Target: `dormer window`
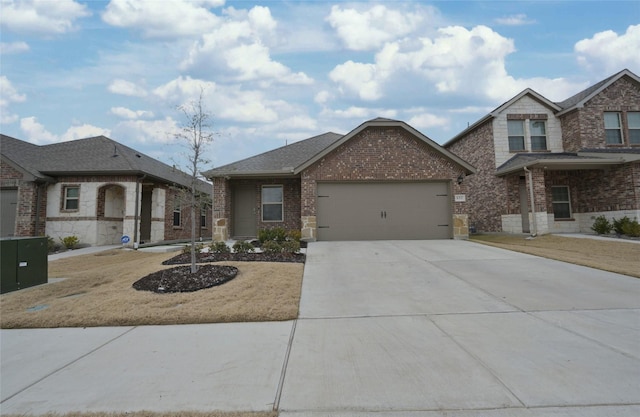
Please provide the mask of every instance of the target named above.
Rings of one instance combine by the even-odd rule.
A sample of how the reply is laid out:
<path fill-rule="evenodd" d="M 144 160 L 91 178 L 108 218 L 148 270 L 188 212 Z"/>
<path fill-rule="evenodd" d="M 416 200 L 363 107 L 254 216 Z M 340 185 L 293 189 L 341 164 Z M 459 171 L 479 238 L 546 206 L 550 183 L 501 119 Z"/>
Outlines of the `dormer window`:
<path fill-rule="evenodd" d="M 539 151 L 548 151 L 547 134 L 547 114 L 507 114 L 507 125 L 509 152 L 525 152 L 529 150 L 534 152 Z"/>
<path fill-rule="evenodd" d="M 530 123 L 531 147 L 532 151 L 540 151 L 547 150 L 547 146 L 546 125 L 545 121 L 541 120 L 531 120 Z"/>
<path fill-rule="evenodd" d="M 606 144 L 613 145 L 622 144 L 623 142 L 622 130 L 621 115 L 619 112 L 604 112 L 604 119 L 606 139 Z"/>

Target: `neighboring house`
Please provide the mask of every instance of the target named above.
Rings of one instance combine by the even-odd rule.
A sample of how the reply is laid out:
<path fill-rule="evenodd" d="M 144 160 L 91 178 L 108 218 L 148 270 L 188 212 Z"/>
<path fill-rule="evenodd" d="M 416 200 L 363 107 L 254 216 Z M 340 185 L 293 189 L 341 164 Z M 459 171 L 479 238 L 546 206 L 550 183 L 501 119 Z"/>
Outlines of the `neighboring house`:
<path fill-rule="evenodd" d="M 610 219 L 623 217 L 640 218 L 640 78 L 629 70 L 624 70 L 561 102 L 552 102 L 531 89 L 526 89 L 444 144 L 445 148 L 477 167 L 477 173 L 469 179 L 468 206 L 470 226 L 478 231 L 540 234 L 556 232 L 589 232 L 597 216 L 603 215 Z"/>
<path fill-rule="evenodd" d="M 1 171 L 0 180 L 1 237 L 50 236 L 56 240 L 73 235 L 77 236 L 81 244 L 97 245 L 118 244 L 125 235 L 130 237 L 130 244 L 155 242 L 191 238 L 189 206 L 182 190 L 190 185 L 190 177 L 178 170 L 103 136 L 39 146 L 0 134 Z M 211 239 L 211 206 L 200 211 L 198 218 L 199 235 Z M 198 181 L 197 190 L 211 203 L 211 185 L 203 181 Z"/>
<path fill-rule="evenodd" d="M 327 133 L 240 161 L 205 172 L 205 176 L 213 180 L 214 240 L 255 237 L 260 229 L 279 227 L 289 230 L 300 230 L 304 240 L 432 239 L 437 238 L 468 238 L 467 209 L 464 196 L 468 188 L 465 177 L 474 172 L 474 167 L 443 148 L 404 122 L 386 119 L 375 119 L 362 124 L 346 135 Z"/>

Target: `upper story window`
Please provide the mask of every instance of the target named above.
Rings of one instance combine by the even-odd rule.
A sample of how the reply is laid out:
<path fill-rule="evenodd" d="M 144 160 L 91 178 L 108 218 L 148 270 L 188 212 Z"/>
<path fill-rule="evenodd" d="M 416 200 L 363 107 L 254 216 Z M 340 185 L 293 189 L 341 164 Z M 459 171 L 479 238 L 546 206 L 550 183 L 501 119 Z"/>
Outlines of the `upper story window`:
<path fill-rule="evenodd" d="M 262 221 L 283 221 L 283 185 L 266 185 L 262 187 Z"/>
<path fill-rule="evenodd" d="M 511 152 L 518 152 L 530 150 L 533 151 L 544 151 L 548 150 L 547 132 L 546 114 L 509 114 L 507 117 L 507 123 L 509 150 Z"/>
<path fill-rule="evenodd" d="M 206 208 L 202 208 L 200 214 L 200 227 L 202 228 L 206 228 L 207 226 L 207 208 L 205 207 Z"/>
<path fill-rule="evenodd" d="M 606 141 L 607 144 L 622 144 L 623 142 L 622 130 L 621 113 L 617 112 L 604 112 L 604 118 Z"/>
<path fill-rule="evenodd" d="M 629 133 L 629 144 L 640 144 L 640 112 L 628 112 L 627 114 Z"/>
<path fill-rule="evenodd" d="M 538 150 L 547 150 L 547 144 L 546 125 L 545 121 L 539 120 L 530 120 L 531 149 L 535 151 Z"/>
<path fill-rule="evenodd" d="M 80 186 L 65 186 L 63 189 L 64 196 L 63 205 L 64 210 L 74 211 L 79 209 L 79 196 Z"/>
<path fill-rule="evenodd" d="M 507 120 L 508 131 L 509 151 L 512 152 L 521 151 L 525 151 L 525 145 L 524 120 Z"/>

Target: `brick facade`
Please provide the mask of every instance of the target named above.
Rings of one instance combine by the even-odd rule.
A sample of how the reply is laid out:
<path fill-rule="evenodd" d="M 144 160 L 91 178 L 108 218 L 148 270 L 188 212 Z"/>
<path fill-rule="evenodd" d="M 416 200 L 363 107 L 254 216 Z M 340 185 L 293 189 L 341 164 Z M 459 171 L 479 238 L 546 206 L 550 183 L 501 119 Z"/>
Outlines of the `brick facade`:
<path fill-rule="evenodd" d="M 501 214 L 506 211 L 508 203 L 519 210 L 519 197 L 505 199 L 507 189 L 503 179 L 495 176 L 495 156 L 493 142 L 493 124 L 489 121 L 471 131 L 466 139 L 454 143 L 449 149 L 453 153 L 459 155 L 476 168 L 477 172 L 464 180 L 470 192 L 467 197 L 467 210 L 469 217 L 469 225 L 478 230 L 495 232 L 501 230 Z"/>
<path fill-rule="evenodd" d="M 545 116 L 540 110 L 541 103 L 532 99 L 515 101 L 476 128 L 471 130 L 448 145 L 447 149 L 463 158 L 477 168 L 477 174 L 469 178 L 469 220 L 471 225 L 484 232 L 497 232 L 505 230 L 512 232 L 522 231 L 520 187 L 524 180 L 527 187 L 527 204 L 531 207 L 529 192 L 529 175 L 523 171 L 500 177 L 496 176 L 496 169 L 513 155 L 508 153 L 507 131 L 501 120 L 532 119 L 547 118 L 547 140 L 550 152 L 579 152 L 585 149 L 603 149 L 625 153 L 625 149 L 631 152 L 639 146 L 629 144 L 628 137 L 627 111 L 640 111 L 640 84 L 630 77 L 622 76 L 580 106 L 557 117 L 549 108 Z M 531 167 L 538 232 L 545 233 L 556 230 L 565 231 L 588 231 L 596 215 L 611 213 L 624 213 L 632 217 L 640 215 L 640 162 L 629 162 L 622 165 L 607 166 L 602 169 L 582 169 L 577 164 L 575 169 L 555 170 Z M 572 220 L 554 219 L 551 186 L 569 186 Z M 621 112 L 624 143 L 620 145 L 608 145 L 605 140 L 604 115 L 608 111 Z"/>
<path fill-rule="evenodd" d="M 566 151 L 575 152 L 581 149 L 630 147 L 626 116 L 628 111 L 640 111 L 640 85 L 627 78 L 623 77 L 605 89 L 590 100 L 585 103 L 584 107 L 569 114 L 562 116 L 563 137 Z M 605 141 L 604 119 L 603 114 L 608 111 L 621 112 L 623 119 L 623 135 L 624 143 L 620 145 L 607 145 Z"/>

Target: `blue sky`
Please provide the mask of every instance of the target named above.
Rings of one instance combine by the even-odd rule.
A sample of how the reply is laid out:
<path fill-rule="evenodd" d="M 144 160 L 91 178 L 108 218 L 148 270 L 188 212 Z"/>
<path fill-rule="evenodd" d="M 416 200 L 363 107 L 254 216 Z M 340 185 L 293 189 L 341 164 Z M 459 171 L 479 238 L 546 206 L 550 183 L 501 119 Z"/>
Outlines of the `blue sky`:
<path fill-rule="evenodd" d="M 329 131 L 345 134 L 366 120 L 381 117 L 403 120 L 441 144 L 525 88 L 532 88 L 549 99 L 560 101 L 625 68 L 640 75 L 640 1 L 413 1 L 342 2 L 338 1 L 115 0 L 104 1 L 42 0 L 0 0 L 1 43 L 0 70 L 0 132 L 41 145 L 103 134 L 169 164 L 183 165 L 182 148 L 173 136 L 185 120 L 176 107 L 195 100 L 203 88 L 205 104 L 214 122 L 215 141 L 208 149 L 206 170 Z"/>

